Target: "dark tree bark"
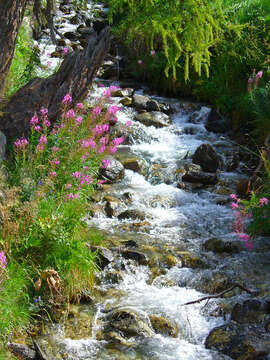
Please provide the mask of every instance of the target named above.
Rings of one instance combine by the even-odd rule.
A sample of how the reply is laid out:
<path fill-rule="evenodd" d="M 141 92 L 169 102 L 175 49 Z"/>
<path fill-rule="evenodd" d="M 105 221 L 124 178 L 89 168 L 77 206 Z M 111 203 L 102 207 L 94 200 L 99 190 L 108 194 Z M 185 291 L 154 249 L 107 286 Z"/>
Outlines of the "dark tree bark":
<path fill-rule="evenodd" d="M 5 84 L 15 49 L 16 42 L 19 29 L 22 22 L 27 1 L 28 0 L 0 0 L 0 60 L 0 102 L 2 97 Z"/>
<path fill-rule="evenodd" d="M 93 35 L 89 38 L 87 47 L 82 51 L 75 51 L 66 57 L 58 71 L 51 76 L 45 79 L 35 78 L 22 88 L 14 95 L 6 106 L 2 109 L 3 115 L 0 119 L 0 130 L 3 131 L 9 140 L 16 137 L 24 135 L 28 135 L 30 127 L 29 121 L 36 111 L 37 114 L 42 106 L 49 109 L 48 117 L 53 124 L 61 114 L 62 102 L 63 97 L 68 93 L 72 96 L 74 104 L 75 103 L 84 99 L 92 82 L 108 51 L 110 46 L 110 41 L 109 26 L 101 31 L 99 35 Z"/>

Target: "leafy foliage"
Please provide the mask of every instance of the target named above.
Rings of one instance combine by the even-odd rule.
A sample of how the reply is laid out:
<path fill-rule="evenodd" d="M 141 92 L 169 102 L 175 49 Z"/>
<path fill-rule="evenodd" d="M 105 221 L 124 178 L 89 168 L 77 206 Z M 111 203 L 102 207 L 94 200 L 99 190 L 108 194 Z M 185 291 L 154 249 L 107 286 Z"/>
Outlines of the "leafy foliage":
<path fill-rule="evenodd" d="M 177 70 L 181 66 L 184 71 L 184 77 L 186 81 L 189 77 L 189 73 L 191 66 L 200 77 L 203 70 L 208 77 L 209 71 L 211 53 L 210 48 L 222 39 L 226 21 L 219 0 L 214 2 L 210 1 L 194 0 L 177 1 L 171 0 L 166 1 L 156 0 L 140 0 L 136 1 L 128 0 L 109 0 L 110 12 L 111 21 L 117 26 L 117 33 L 125 34 L 126 40 L 131 43 L 137 50 L 139 54 L 145 45 L 149 49 L 163 50 L 167 61 L 165 69 L 165 74 L 176 78 Z"/>

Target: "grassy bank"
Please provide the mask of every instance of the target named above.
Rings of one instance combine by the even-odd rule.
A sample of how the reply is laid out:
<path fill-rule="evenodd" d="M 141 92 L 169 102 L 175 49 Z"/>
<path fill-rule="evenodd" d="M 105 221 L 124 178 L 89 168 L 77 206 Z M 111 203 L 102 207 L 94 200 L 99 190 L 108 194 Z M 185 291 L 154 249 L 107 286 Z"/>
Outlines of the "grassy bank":
<path fill-rule="evenodd" d="M 0 206 L 2 225 L 0 236 L 0 312 L 1 316 L 0 339 L 5 341 L 23 327 L 28 325 L 31 318 L 39 317 L 54 320 L 55 310 L 71 301 L 79 301 L 82 294 L 93 286 L 94 274 L 98 269 L 96 263 L 97 253 L 90 250 L 92 246 L 102 243 L 102 237 L 97 231 L 87 228 L 84 218 L 90 211 L 90 198 L 100 182 L 100 169 L 108 167 L 110 162 L 106 156 L 115 152 L 123 140 L 122 138 L 111 139 L 109 135 L 110 126 L 117 121 L 116 114 L 119 108 L 109 104 L 111 88 L 106 90 L 93 108 L 87 109 L 82 103 L 72 104 L 72 98 L 68 93 L 63 100 L 62 117 L 53 127 L 47 117 L 48 110 L 43 108 L 30 119 L 31 135 L 27 138 L 19 138 L 14 143 L 14 148 L 6 167 L 7 174 L 3 175 L 1 185 L 3 197 Z"/>

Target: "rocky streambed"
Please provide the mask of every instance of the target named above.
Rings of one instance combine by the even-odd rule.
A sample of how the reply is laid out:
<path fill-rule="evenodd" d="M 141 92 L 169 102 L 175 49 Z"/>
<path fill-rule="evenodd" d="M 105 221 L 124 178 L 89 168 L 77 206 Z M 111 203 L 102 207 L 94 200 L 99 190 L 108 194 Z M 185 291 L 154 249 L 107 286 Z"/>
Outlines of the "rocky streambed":
<path fill-rule="evenodd" d="M 270 351 L 270 297 L 268 276 L 270 265 L 269 242 L 267 238 L 257 238 L 253 251 L 247 251 L 238 240 L 232 230 L 234 216 L 230 206 L 230 194 L 236 192 L 237 185 L 247 178 L 242 149 L 233 143 L 225 133 L 231 126 L 213 110 L 200 104 L 145 95 L 143 90 L 128 89 L 120 89 L 113 94 L 112 102 L 116 104 L 129 103 L 119 112 L 118 123 L 110 129 L 114 135 L 125 135 L 125 142 L 103 175 L 107 181 L 92 197 L 92 212 L 86 220 L 90 227 L 97 227 L 104 233 L 106 240 L 103 247 L 91 249 L 99 252 L 99 265 L 101 270 L 96 276 L 96 284 L 79 306 L 71 305 L 67 318 L 57 324 L 49 324 L 35 341 L 44 359 L 154 359 L 158 360 L 227 359 L 267 359 Z M 184 304 L 208 295 L 218 294 L 232 287 L 236 282 L 252 291 L 251 295 L 237 286 L 222 296 L 189 305 Z M 88 99 L 89 104 L 103 92 L 104 88 L 94 85 Z M 219 123 L 223 122 L 223 133 L 217 132 Z"/>
<path fill-rule="evenodd" d="M 252 251 L 247 251 L 238 240 L 232 229 L 234 215 L 230 207 L 230 194 L 237 191 L 249 176 L 245 171 L 247 159 L 245 151 L 229 139 L 230 123 L 214 110 L 201 104 L 147 95 L 147 89 L 118 84 L 121 88 L 113 93 L 112 102 L 122 107 L 118 117 L 118 123 L 111 128 L 112 136 L 125 136 L 125 141 L 109 166 L 102 175 L 106 182 L 91 198 L 92 210 L 86 221 L 90 227 L 96 227 L 104 233 L 106 240 L 103 247 L 91 249 L 99 252 L 99 264 L 101 271 L 96 274 L 96 286 L 81 299 L 81 304 L 70 306 L 68 315 L 57 324 L 46 325 L 35 341 L 35 350 L 24 356 L 29 359 L 40 357 L 48 360 L 63 359 L 71 360 L 86 359 L 189 360 L 270 359 L 270 300 L 269 277 L 270 261 L 269 238 L 257 238 Z M 83 39 L 91 33 L 93 26 L 102 28 L 106 22 L 104 7 L 88 2 L 88 10 L 84 13 L 75 13 L 70 1 L 61 1 L 55 22 L 58 31 L 64 36 L 57 38 L 57 45 L 48 45 L 49 39 L 45 33 L 39 45 L 42 52 L 42 64 L 54 69 L 66 48 L 80 48 L 84 43 Z M 232 287 L 236 282 L 252 291 L 251 295 L 237 286 L 222 296 L 189 305 L 185 304 L 209 295 L 219 294 Z M 118 71 L 117 58 L 115 62 L 106 62 L 103 69 L 105 79 Z M 90 104 L 103 93 L 104 88 L 94 84 L 87 100 Z M 92 15 L 93 9 L 100 14 L 97 20 Z M 103 86 L 108 87 L 112 83 L 102 79 Z"/>

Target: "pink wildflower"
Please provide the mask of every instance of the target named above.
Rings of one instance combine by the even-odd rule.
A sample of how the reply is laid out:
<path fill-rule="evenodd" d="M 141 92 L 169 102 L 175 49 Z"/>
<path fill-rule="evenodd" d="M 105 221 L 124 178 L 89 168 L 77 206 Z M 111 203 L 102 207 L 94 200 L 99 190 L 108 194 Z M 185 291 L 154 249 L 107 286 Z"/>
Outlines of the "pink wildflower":
<path fill-rule="evenodd" d="M 236 200 L 238 199 L 236 195 L 237 194 L 232 194 L 230 195 L 231 199 Z"/>
<path fill-rule="evenodd" d="M 250 240 L 250 236 L 249 235 L 244 233 L 240 233 L 239 235 L 238 233 L 239 240 L 245 242 L 249 241 Z"/>
<path fill-rule="evenodd" d="M 105 124 L 103 125 L 102 126 L 102 131 L 106 133 L 107 132 L 109 131 L 109 126 L 110 128 L 109 124 Z"/>
<path fill-rule="evenodd" d="M 233 202 L 231 205 L 231 207 L 233 210 L 238 208 L 238 204 Z"/>
<path fill-rule="evenodd" d="M 109 88 L 110 91 L 113 92 L 118 90 L 121 88 L 119 86 L 111 85 Z"/>
<path fill-rule="evenodd" d="M 50 121 L 48 119 L 44 119 L 43 124 L 45 127 L 50 127 L 51 125 Z"/>
<path fill-rule="evenodd" d="M 84 106 L 83 103 L 77 103 L 76 105 L 76 109 L 80 110 L 84 110 Z"/>
<path fill-rule="evenodd" d="M 64 47 L 63 52 L 64 55 L 67 55 L 69 51 L 70 50 L 66 47 Z"/>
<path fill-rule="evenodd" d="M 96 106 L 93 110 L 93 111 L 96 115 L 100 115 L 102 110 L 103 109 L 99 106 Z"/>
<path fill-rule="evenodd" d="M 42 144 L 47 144 L 47 139 L 45 135 L 42 135 L 39 140 L 39 143 Z"/>
<path fill-rule="evenodd" d="M 132 125 L 132 121 L 130 120 L 129 119 L 126 123 L 127 128 L 128 127 Z"/>
<path fill-rule="evenodd" d="M 263 72 L 264 71 L 259 71 L 256 75 L 256 79 L 258 79 L 262 78 Z"/>
<path fill-rule="evenodd" d="M 62 101 L 63 104 L 66 105 L 73 103 L 72 102 L 72 98 L 70 94 L 66 94 Z"/>
<path fill-rule="evenodd" d="M 104 153 L 105 149 L 106 149 L 105 145 L 101 145 L 99 149 L 98 150 L 99 153 Z"/>
<path fill-rule="evenodd" d="M 39 143 L 36 147 L 36 151 L 38 152 L 42 152 L 44 149 L 44 145 Z"/>
<path fill-rule="evenodd" d="M 144 62 L 142 60 L 138 60 L 138 64 L 140 65 Z"/>
<path fill-rule="evenodd" d="M 102 184 L 106 182 L 105 180 L 98 180 L 97 184 L 98 182 L 98 184 Z"/>
<path fill-rule="evenodd" d="M 110 164 L 110 160 L 106 159 L 103 159 L 102 162 L 102 168 L 107 168 Z"/>
<path fill-rule="evenodd" d="M 248 80 L 248 84 L 252 84 L 253 82 L 253 78 L 249 78 Z"/>
<path fill-rule="evenodd" d="M 31 118 L 30 123 L 32 125 L 37 125 L 39 121 L 38 117 L 35 115 Z"/>
<path fill-rule="evenodd" d="M 6 257 L 3 251 L 0 251 L 0 267 L 3 267 L 1 268 L 6 269 L 7 262 Z"/>
<path fill-rule="evenodd" d="M 55 146 L 52 147 L 52 152 L 54 153 L 58 151 L 59 149 L 59 147 Z"/>
<path fill-rule="evenodd" d="M 66 116 L 67 119 L 70 119 L 75 117 L 75 113 L 73 109 L 71 109 L 67 111 Z"/>
<path fill-rule="evenodd" d="M 55 158 L 52 160 L 52 164 L 57 165 L 61 164 L 60 163 L 59 159 Z"/>
<path fill-rule="evenodd" d="M 98 87 L 103 88 L 105 87 L 105 85 L 101 83 L 100 84 L 99 82 Z"/>
<path fill-rule="evenodd" d="M 113 106 L 109 107 L 108 111 L 110 114 L 114 114 L 120 110 L 122 110 L 120 109 L 122 108 L 115 105 L 111 105 Z"/>
<path fill-rule="evenodd" d="M 72 176 L 76 178 L 80 178 L 82 176 L 81 172 L 77 171 L 73 173 L 72 172 Z"/>
<path fill-rule="evenodd" d="M 252 250 L 254 246 L 255 245 L 251 242 L 245 242 L 244 245 L 247 250 Z"/>
<path fill-rule="evenodd" d="M 53 177 L 57 177 L 57 173 L 54 171 L 50 172 L 49 175 Z"/>
<path fill-rule="evenodd" d="M 115 153 L 117 151 L 117 147 L 115 146 L 110 146 L 109 151 L 111 153 Z"/>
<path fill-rule="evenodd" d="M 268 205 L 268 201 L 269 202 L 267 198 L 263 197 L 264 198 L 261 198 L 259 202 L 259 206 L 261 206 Z"/>
<path fill-rule="evenodd" d="M 80 116 L 79 115 L 76 119 L 76 124 L 79 125 L 83 122 L 83 118 Z"/>
<path fill-rule="evenodd" d="M 40 112 L 43 116 L 46 116 L 48 113 L 48 109 L 46 108 L 42 108 L 41 107 Z"/>
<path fill-rule="evenodd" d="M 155 55 L 156 51 L 155 53 L 155 50 L 151 50 L 150 52 L 151 56 Z"/>
<path fill-rule="evenodd" d="M 104 137 L 101 137 L 99 141 L 101 144 L 106 145 L 108 142 L 108 138 Z"/>
<path fill-rule="evenodd" d="M 79 199 L 79 194 L 77 193 L 74 194 L 74 199 Z"/>
<path fill-rule="evenodd" d="M 111 143 L 115 145 L 119 145 L 122 144 L 125 139 L 124 137 L 121 137 L 113 139 Z"/>
<path fill-rule="evenodd" d="M 108 99 L 111 95 L 111 91 L 112 90 L 108 89 L 104 91 L 103 96 L 107 97 Z"/>
<path fill-rule="evenodd" d="M 26 147 L 29 143 L 27 139 L 23 137 L 19 139 L 17 139 L 14 143 L 15 147 L 19 149 L 25 149 Z"/>
<path fill-rule="evenodd" d="M 41 130 L 41 126 L 38 125 L 34 127 L 34 130 L 37 132 L 41 132 L 42 128 Z"/>
<path fill-rule="evenodd" d="M 70 183 L 68 184 L 66 184 L 65 187 L 67 189 L 71 189 L 72 188 L 72 184 Z"/>

